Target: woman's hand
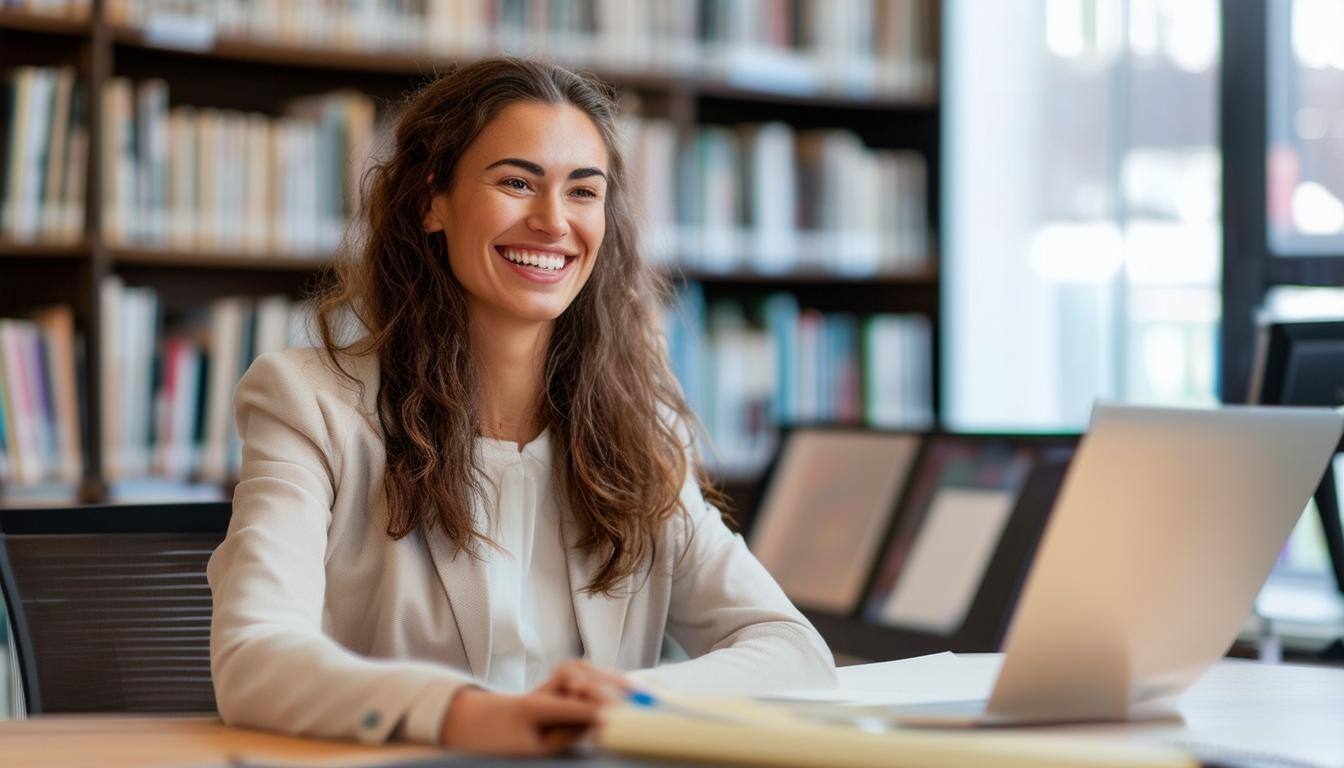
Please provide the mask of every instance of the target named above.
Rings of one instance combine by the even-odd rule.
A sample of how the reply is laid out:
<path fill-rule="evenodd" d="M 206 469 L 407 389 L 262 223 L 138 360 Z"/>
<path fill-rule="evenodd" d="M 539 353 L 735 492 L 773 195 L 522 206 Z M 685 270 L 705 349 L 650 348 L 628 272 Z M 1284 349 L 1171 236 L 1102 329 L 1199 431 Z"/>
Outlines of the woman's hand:
<path fill-rule="evenodd" d="M 592 664 L 586 661 L 577 659 L 563 662 L 555 667 L 549 680 L 537 688 L 537 692 L 545 692 L 602 705 L 616 704 L 623 701 L 632 688 L 621 674 Z"/>
<path fill-rule="evenodd" d="M 594 702 L 539 690 L 523 695 L 497 694 L 477 688 L 464 688 L 453 697 L 443 724 L 441 742 L 447 748 L 460 751 L 515 756 L 538 756 L 555 754 L 573 745 L 583 737 L 594 722 L 600 705 Z"/>
<path fill-rule="evenodd" d="M 453 699 L 445 718 L 441 738 L 443 745 L 451 749 L 470 752 L 522 756 L 550 755 L 571 747 L 586 735 L 602 706 L 621 702 L 631 688 L 621 675 L 581 660 L 570 660 L 557 666 L 548 680 L 531 693 L 523 695 L 498 694 L 472 687 L 461 690 Z"/>

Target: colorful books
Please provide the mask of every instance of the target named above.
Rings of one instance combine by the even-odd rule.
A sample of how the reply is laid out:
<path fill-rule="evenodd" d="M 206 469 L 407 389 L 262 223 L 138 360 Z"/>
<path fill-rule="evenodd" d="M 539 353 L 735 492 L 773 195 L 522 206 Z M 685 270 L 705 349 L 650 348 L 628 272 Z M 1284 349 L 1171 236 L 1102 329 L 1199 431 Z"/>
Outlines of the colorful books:
<path fill-rule="evenodd" d="M 183 105 L 169 109 L 168 85 L 162 80 L 131 81 L 115 77 L 104 85 L 102 148 L 104 237 L 109 243 L 263 256 L 277 254 L 324 257 L 336 250 L 357 207 L 359 178 L 369 159 L 374 135 L 374 106 L 370 98 L 350 91 L 293 100 L 281 117 Z"/>
<path fill-rule="evenodd" d="M 191 310 L 166 310 L 152 288 L 124 286 L 119 278 L 111 277 L 104 281 L 101 300 L 103 309 L 101 374 L 103 391 L 102 422 L 104 477 L 111 481 L 133 481 L 149 477 L 225 484 L 234 479 L 241 464 L 241 444 L 233 417 L 233 390 L 252 360 L 262 353 L 310 343 L 308 305 L 279 295 L 256 298 L 228 296 Z"/>
<path fill-rule="evenodd" d="M 73 313 L 69 306 L 53 306 L 38 311 L 28 318 L 0 318 L 0 483 L 31 484 L 54 481 L 72 484 L 79 482 L 84 472 L 79 403 L 82 386 L 79 367 L 81 341 L 76 335 Z"/>
<path fill-rule="evenodd" d="M 69 242 L 79 239 L 84 225 L 84 188 L 88 147 L 88 132 L 84 92 L 77 82 L 74 68 L 19 67 L 0 79 L 0 238 L 18 242 Z"/>
<path fill-rule="evenodd" d="M 336 4 L 315 0 L 224 0 L 208 3 L 184 3 L 179 0 L 109 0 L 105 10 L 111 24 L 141 28 L 157 44 L 208 49 L 219 38 L 243 38 L 275 44 L 363 51 L 409 51 L 416 55 L 469 58 L 493 51 L 558 60 L 573 65 L 636 71 L 700 75 L 749 87 L 794 93 L 830 93 L 924 97 L 936 87 L 936 0 L 662 0 L 655 2 L 536 0 L 373 0 Z"/>
<path fill-rule="evenodd" d="M 824 313 L 800 306 L 791 294 L 776 292 L 750 308 L 727 300 L 706 305 L 702 286 L 692 281 L 679 290 L 679 305 L 665 309 L 663 323 L 671 364 L 692 407 L 700 417 L 716 452 L 720 471 L 735 473 L 759 472 L 774 451 L 776 426 L 809 423 L 844 423 L 883 427 L 927 428 L 932 425 L 932 332 L 927 317 L 915 314 L 880 314 Z"/>
<path fill-rule="evenodd" d="M 87 204 L 99 206 L 101 226 L 78 253 L 120 275 L 79 301 L 80 318 L 100 331 L 99 373 L 100 423 L 86 430 L 99 442 L 109 480 L 156 475 L 228 481 L 238 449 L 230 401 L 221 397 L 279 325 L 263 330 L 264 302 L 225 297 L 191 314 L 163 305 L 138 251 L 159 248 L 187 255 L 327 258 L 335 253 L 358 209 L 358 183 L 380 131 L 372 98 L 344 91 L 296 98 L 264 115 L 217 108 L 212 96 L 177 80 L 109 78 L 88 94 L 74 68 L 21 67 L 0 75 L 0 241 L 80 241 Z M 218 39 L 336 51 L 370 51 L 443 62 L 503 51 L 544 57 L 610 74 L 686 77 L 692 98 L 735 99 L 734 87 L 792 93 L 921 100 L 933 94 L 936 0 L 675 0 L 651 4 L 594 0 L 362 0 L 334 5 L 323 0 L 111 0 L 101 5 L 119 46 L 168 45 L 189 43 L 206 50 Z M 686 111 L 655 97 L 657 117 L 630 117 L 623 126 L 645 256 L 667 268 L 788 276 L 922 274 L 930 268 L 926 159 L 916 152 L 869 148 L 852 132 L 806 130 L 779 122 L 692 125 Z M 826 314 L 801 308 L 786 294 L 739 308 L 692 306 L 689 317 L 669 338 L 669 347 L 691 403 L 712 428 L 728 466 L 750 471 L 770 454 L 776 424 L 829 419 L 905 425 L 926 419 L 931 358 L 904 360 L 932 343 L 917 317 Z M 0 424 L 0 476 L 13 474 L 15 435 L 24 434 L 23 471 L 51 476 L 71 460 L 52 446 L 69 445 L 80 424 L 51 426 L 50 436 L 24 416 Z M 4 0 L 3 7 L 78 17 L 90 4 L 76 0 Z M 99 135 L 89 136 L 89 114 L 98 114 Z M 91 147 L 100 167 L 87 168 Z"/>
<path fill-rule="evenodd" d="M 918 273 L 929 268 L 926 162 L 921 154 L 910 150 L 871 150 L 855 134 L 840 130 L 798 132 L 782 123 L 698 127 L 682 142 L 670 120 L 630 118 L 625 120 L 624 135 L 636 190 L 634 207 L 644 225 L 644 250 L 653 262 L 715 272 L 747 271 L 764 274 L 812 272 L 860 276 Z"/>

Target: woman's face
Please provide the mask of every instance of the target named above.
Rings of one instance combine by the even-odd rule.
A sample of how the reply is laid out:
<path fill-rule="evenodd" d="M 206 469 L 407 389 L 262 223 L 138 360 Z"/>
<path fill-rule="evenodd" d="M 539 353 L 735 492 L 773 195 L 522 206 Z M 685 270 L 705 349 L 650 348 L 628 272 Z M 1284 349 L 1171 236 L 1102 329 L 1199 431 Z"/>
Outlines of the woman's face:
<path fill-rule="evenodd" d="M 605 144 L 593 121 L 576 107 L 528 101 L 515 103 L 502 110 L 483 130 L 458 161 L 448 193 L 434 197 L 425 222 L 426 230 L 445 232 L 450 267 L 467 292 L 472 314 L 499 320 L 551 321 L 564 312 L 590 277 L 604 234 L 608 160 Z"/>

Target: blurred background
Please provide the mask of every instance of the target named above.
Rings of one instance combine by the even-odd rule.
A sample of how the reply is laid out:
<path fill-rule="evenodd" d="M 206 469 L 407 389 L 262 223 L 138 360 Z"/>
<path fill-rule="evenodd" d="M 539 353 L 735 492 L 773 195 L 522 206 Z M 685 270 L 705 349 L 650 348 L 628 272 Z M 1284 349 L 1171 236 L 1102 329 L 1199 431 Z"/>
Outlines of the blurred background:
<path fill-rule="evenodd" d="M 1264 381 L 1269 324 L 1344 318 L 1344 0 L 220 0 L 0 0 L 0 505 L 21 506 L 152 500 L 227 499 L 241 459 L 229 396 L 256 354 L 309 341 L 307 295 L 359 209 L 359 172 L 383 152 L 400 97 L 444 65 L 498 52 L 542 57 L 592 72 L 619 89 L 646 256 L 675 283 L 677 300 L 663 312 L 669 352 L 685 392 L 704 423 L 704 443 L 754 548 L 767 545 L 752 529 L 780 465 L 781 434 L 816 424 L 878 434 L 1077 437 L 1096 399 L 1181 407 L 1248 402 Z M 1339 637 L 1339 508 L 1312 504 L 1283 554 L 1275 578 L 1300 587 L 1275 603 L 1298 624 L 1316 626 L 1313 653 Z M 854 598 L 811 613 L 828 633 L 864 633 L 868 624 L 900 625 L 860 608 L 896 576 L 860 575 Z M 874 570 L 918 532 L 889 509 L 868 533 Z M 1337 329 L 1329 361 L 1314 375 L 1344 375 Z M 1248 623 L 1247 638 L 1266 637 L 1265 608 Z M 1317 399 L 1344 402 L 1344 380 Z"/>

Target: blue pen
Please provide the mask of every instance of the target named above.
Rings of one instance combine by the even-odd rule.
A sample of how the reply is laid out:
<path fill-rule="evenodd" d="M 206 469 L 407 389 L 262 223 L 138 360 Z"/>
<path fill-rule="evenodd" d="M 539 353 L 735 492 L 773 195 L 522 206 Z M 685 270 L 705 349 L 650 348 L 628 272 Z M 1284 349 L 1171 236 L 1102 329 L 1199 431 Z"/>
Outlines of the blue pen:
<path fill-rule="evenodd" d="M 660 705 L 658 699 L 651 694 L 643 691 L 633 690 L 627 694 L 627 702 L 636 706 L 652 708 Z"/>
<path fill-rule="evenodd" d="M 717 713 L 703 711 L 663 701 L 651 693 L 644 691 L 630 691 L 626 696 L 627 703 L 637 707 L 661 710 L 666 713 L 682 717 L 719 722 L 736 722 L 735 718 L 727 717 Z"/>

